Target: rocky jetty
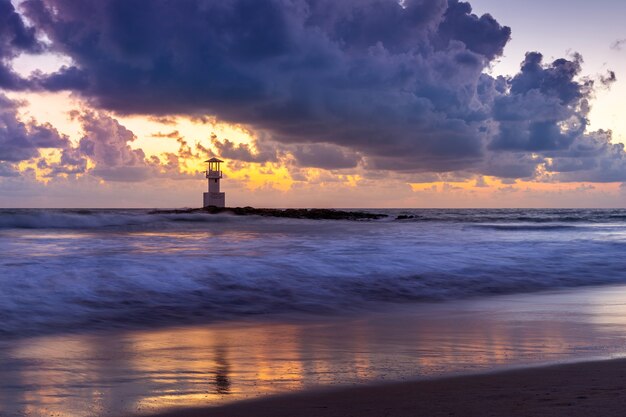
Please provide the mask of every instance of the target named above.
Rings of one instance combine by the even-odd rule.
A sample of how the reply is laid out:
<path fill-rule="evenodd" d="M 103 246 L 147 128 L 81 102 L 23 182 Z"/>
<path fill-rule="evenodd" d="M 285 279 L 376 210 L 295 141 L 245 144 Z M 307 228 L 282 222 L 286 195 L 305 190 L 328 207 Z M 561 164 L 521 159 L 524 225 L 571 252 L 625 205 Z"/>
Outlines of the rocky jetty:
<path fill-rule="evenodd" d="M 396 218 L 396 220 L 408 220 L 413 219 L 416 217 L 413 215 L 398 215 Z"/>
<path fill-rule="evenodd" d="M 241 216 L 252 215 L 271 217 L 276 217 L 300 219 L 329 220 L 350 220 L 354 221 L 361 220 L 378 220 L 388 216 L 384 214 L 356 211 L 347 211 L 331 209 L 281 209 L 245 207 L 229 207 L 223 208 L 210 206 L 205 208 L 191 209 L 167 210 L 156 210 L 151 213 L 183 214 L 194 213 L 203 213 L 215 214 L 228 213 Z"/>

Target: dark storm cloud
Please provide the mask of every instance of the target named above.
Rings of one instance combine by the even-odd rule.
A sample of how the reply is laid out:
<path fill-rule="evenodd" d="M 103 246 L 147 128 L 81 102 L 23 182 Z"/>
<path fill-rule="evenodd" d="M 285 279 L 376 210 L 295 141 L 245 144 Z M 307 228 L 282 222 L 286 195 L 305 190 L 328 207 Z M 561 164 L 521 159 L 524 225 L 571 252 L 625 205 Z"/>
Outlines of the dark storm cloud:
<path fill-rule="evenodd" d="M 369 169 L 420 172 L 459 172 L 501 176 L 505 178 L 533 178 L 543 165 L 550 172 L 575 172 L 601 179 L 603 169 L 619 172 L 621 151 L 608 145 L 595 148 L 595 136 L 585 133 L 593 82 L 581 77 L 581 56 L 545 63 L 540 53 L 528 53 L 518 74 L 511 78 L 486 76 L 485 71 L 503 52 L 512 32 L 489 15 L 476 16 L 468 2 L 449 0 L 199 0 L 175 2 L 167 0 L 103 0 L 83 3 L 72 0 L 26 0 L 22 6 L 25 14 L 52 43 L 50 49 L 70 57 L 75 65 L 31 80 L 41 88 L 54 91 L 69 89 L 80 93 L 95 106 L 119 112 L 156 116 L 212 114 L 223 120 L 245 124 L 269 136 L 277 148 L 290 149 L 299 164 L 333 168 L 360 165 Z M 248 147 L 222 141 L 214 145 L 224 157 L 253 162 L 269 161 L 272 152 L 255 153 Z M 579 165 L 572 159 L 584 147 L 594 148 Z M 611 73 L 598 81 L 609 84 L 616 79 Z"/>
<path fill-rule="evenodd" d="M 557 178 L 562 181 L 620 182 L 626 180 L 626 155 L 623 143 L 613 143 L 611 131 L 598 131 L 588 134 L 582 135 L 576 139 L 571 147 L 566 152 L 555 152 L 547 167 L 548 170 L 559 173 Z"/>
<path fill-rule="evenodd" d="M 27 27 L 21 17 L 16 11 L 10 0 L 0 0 L 0 88 L 12 90 L 22 89 L 28 87 L 28 82 L 15 73 L 10 66 L 10 60 L 14 58 L 22 52 L 33 53 L 37 53 L 41 52 L 43 48 L 36 38 L 34 29 Z"/>
<path fill-rule="evenodd" d="M 535 52 L 527 53 L 525 59 L 521 67 L 521 72 L 514 77 L 511 82 L 511 90 L 512 94 L 523 94 L 536 90 L 549 97 L 556 97 L 565 105 L 575 102 L 584 96 L 584 86 L 574 79 L 581 71 L 582 57 L 579 55 L 574 55 L 573 59 L 569 60 L 565 59 L 558 59 L 548 66 L 543 65 L 543 58 L 542 54 Z"/>
<path fill-rule="evenodd" d="M 510 93 L 498 96 L 494 101 L 493 119 L 498 123 L 498 129 L 488 148 L 495 152 L 489 159 L 484 173 L 509 178 L 532 178 L 540 165 L 545 167 L 548 173 L 559 173 L 558 178 L 567 180 L 607 182 L 616 177 L 626 177 L 625 154 L 621 145 L 612 144 L 610 134 L 606 132 L 587 133 L 588 121 L 587 117 L 590 109 L 589 101 L 593 93 L 594 81 L 588 78 L 580 78 L 582 56 L 574 55 L 570 60 L 562 59 L 546 64 L 541 53 L 527 53 L 520 72 L 510 80 Z M 611 85 L 617 77 L 610 71 L 608 76 L 602 76 L 597 80 L 604 85 Z"/>
<path fill-rule="evenodd" d="M 214 135 L 211 136 L 211 141 L 216 151 L 216 154 L 223 158 L 232 159 L 245 162 L 261 163 L 270 162 L 275 162 L 278 160 L 277 155 L 277 149 L 269 145 L 261 142 L 257 142 L 258 151 L 254 151 L 250 145 L 246 143 L 235 144 L 235 143 L 227 139 L 220 140 Z"/>
<path fill-rule="evenodd" d="M 271 133 L 275 141 L 286 143 L 332 143 L 370 156 L 377 165 L 394 167 L 394 163 L 420 171 L 469 168 L 483 153 L 481 126 L 490 113 L 477 92 L 482 72 L 491 59 L 500 54 L 511 33 L 489 16 L 476 17 L 467 3 L 438 0 L 409 0 L 402 5 L 392 0 L 331 1 L 327 0 L 283 0 L 167 1 L 109 0 L 79 3 L 67 0 L 27 0 L 23 6 L 28 16 L 53 42 L 52 48 L 71 57 L 77 65 L 40 79 L 40 85 L 52 90 L 69 88 L 80 92 L 98 106 L 120 112 L 149 114 L 210 113 L 228 121 L 242 122 Z"/>
<path fill-rule="evenodd" d="M 502 55 L 504 48 L 510 37 L 511 33 L 511 29 L 507 27 L 502 27 L 491 15 L 487 14 L 479 17 L 471 13 L 473 9 L 469 3 L 456 0 L 449 0 L 448 8 L 445 14 L 445 18 L 439 28 L 439 36 L 444 42 L 444 46 L 452 40 L 458 40 L 464 43 L 468 49 L 484 56 L 490 60 Z"/>
<path fill-rule="evenodd" d="M 227 139 L 219 140 L 216 135 L 212 135 L 211 142 L 215 151 L 208 152 L 213 156 L 217 156 L 221 158 L 253 163 L 278 162 L 280 158 L 289 155 L 294 157 L 295 166 L 328 169 L 339 169 L 354 168 L 362 161 L 362 156 L 349 149 L 330 144 L 308 144 L 286 145 L 273 142 L 262 137 L 255 140 L 254 147 L 246 143 L 237 144 Z"/>
<path fill-rule="evenodd" d="M 18 177 L 19 175 L 18 171 L 17 171 L 16 167 L 9 163 L 8 162 L 0 161 L 0 177 Z"/>
<path fill-rule="evenodd" d="M 327 169 L 338 169 L 355 168 L 363 158 L 358 154 L 347 149 L 343 149 L 334 145 L 322 144 L 314 144 L 312 145 L 298 145 L 293 148 L 292 153 L 296 159 L 299 166 L 306 167 L 313 167 Z"/>

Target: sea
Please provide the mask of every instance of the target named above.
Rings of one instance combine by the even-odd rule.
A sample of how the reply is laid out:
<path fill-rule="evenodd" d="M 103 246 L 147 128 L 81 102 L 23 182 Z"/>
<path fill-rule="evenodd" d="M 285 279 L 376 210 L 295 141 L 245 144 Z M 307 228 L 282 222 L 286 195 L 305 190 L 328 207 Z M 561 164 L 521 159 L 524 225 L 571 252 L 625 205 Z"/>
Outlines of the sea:
<path fill-rule="evenodd" d="M 1 209 L 0 214 L 0 417 L 101 417 L 144 416 L 180 408 L 213 406 L 275 394 L 329 387 L 437 377 L 557 363 L 626 357 L 626 210 L 368 210 L 388 217 L 365 221 L 315 220 L 142 210 L 77 210 Z"/>
<path fill-rule="evenodd" d="M 166 213 L 147 210 L 5 209 L 0 210 L 0 337 L 13 338 L 59 333 L 150 328 L 173 325 L 281 318 L 332 317 L 385 309 L 392 305 L 428 303 L 587 286 L 626 283 L 626 210 L 543 210 L 514 209 L 368 210 L 388 215 L 385 219 L 362 221 L 310 220 L 197 213 Z"/>

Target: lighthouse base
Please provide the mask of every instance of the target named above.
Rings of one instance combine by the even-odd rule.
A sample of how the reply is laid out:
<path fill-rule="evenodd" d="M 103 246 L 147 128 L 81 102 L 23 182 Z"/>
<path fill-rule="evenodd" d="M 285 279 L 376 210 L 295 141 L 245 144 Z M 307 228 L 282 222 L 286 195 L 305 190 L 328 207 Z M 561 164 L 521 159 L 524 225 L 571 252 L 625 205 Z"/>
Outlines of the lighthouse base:
<path fill-rule="evenodd" d="M 213 206 L 218 207 L 225 207 L 225 192 L 205 192 L 203 196 L 203 207 Z"/>

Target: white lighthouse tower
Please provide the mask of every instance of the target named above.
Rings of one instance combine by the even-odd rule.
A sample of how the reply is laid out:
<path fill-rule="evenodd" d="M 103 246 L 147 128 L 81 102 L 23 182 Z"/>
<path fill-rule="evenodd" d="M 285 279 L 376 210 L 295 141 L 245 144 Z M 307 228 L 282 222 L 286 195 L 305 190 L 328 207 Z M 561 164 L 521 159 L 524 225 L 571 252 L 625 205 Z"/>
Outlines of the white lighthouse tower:
<path fill-rule="evenodd" d="M 206 177 L 208 180 L 208 192 L 205 192 L 203 198 L 203 207 L 213 206 L 218 207 L 225 207 L 225 193 L 220 191 L 220 180 L 222 177 L 222 172 L 219 165 L 224 162 L 216 158 L 212 158 L 204 162 L 208 163 L 208 169 L 206 172 Z"/>

